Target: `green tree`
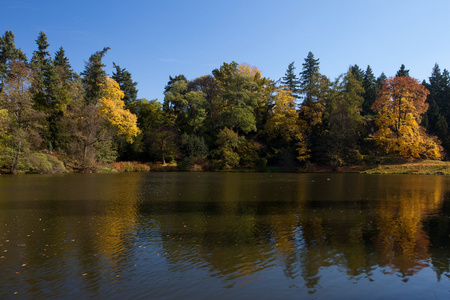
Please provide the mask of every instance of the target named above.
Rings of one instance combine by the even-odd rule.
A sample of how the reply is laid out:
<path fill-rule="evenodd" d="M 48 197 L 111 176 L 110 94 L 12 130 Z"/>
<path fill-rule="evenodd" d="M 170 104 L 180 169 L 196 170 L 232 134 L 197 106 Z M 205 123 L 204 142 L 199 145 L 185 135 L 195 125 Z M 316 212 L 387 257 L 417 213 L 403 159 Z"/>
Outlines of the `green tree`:
<path fill-rule="evenodd" d="M 362 85 L 364 89 L 364 95 L 363 93 L 364 102 L 363 100 L 361 115 L 371 115 L 374 113 L 371 108 L 373 104 L 376 100 L 378 96 L 378 88 L 376 79 L 370 66 L 367 66 L 367 68 L 364 74 Z"/>
<path fill-rule="evenodd" d="M 320 74 L 319 71 L 319 59 L 315 59 L 313 53 L 309 52 L 302 65 L 303 67 L 302 71 L 300 74 L 300 87 L 303 94 L 303 102 L 306 102 L 306 106 L 312 101 L 313 95 L 315 91 L 315 84 L 318 79 Z"/>
<path fill-rule="evenodd" d="M 406 68 L 404 64 L 403 63 L 398 71 L 397 70 L 396 77 L 409 77 L 409 70 L 407 69 Z"/>
<path fill-rule="evenodd" d="M 281 84 L 287 87 L 287 89 L 291 92 L 292 96 L 296 98 L 300 98 L 299 91 L 300 93 L 300 81 L 295 73 L 295 69 L 294 62 L 291 62 L 288 66 L 288 67 L 285 73 L 285 76 L 282 77 Z"/>
<path fill-rule="evenodd" d="M 137 97 L 138 90 L 136 87 L 138 83 L 132 80 L 131 73 L 124 68 L 123 69 L 119 66 L 113 63 L 113 67 L 115 68 L 115 72 L 113 71 L 112 75 L 112 79 L 114 79 L 119 85 L 124 94 L 124 98 L 122 99 L 125 103 L 125 107 L 134 113 Z"/>
<path fill-rule="evenodd" d="M 90 57 L 88 62 L 85 62 L 85 70 L 81 74 L 82 78 L 82 82 L 85 93 L 84 99 L 87 104 L 96 104 L 98 100 L 103 96 L 103 86 L 106 82 L 106 73 L 104 69 L 105 65 L 102 63 L 102 59 L 110 48 L 106 46 L 102 51 L 98 51 L 92 55 Z"/>
<path fill-rule="evenodd" d="M 206 114 L 205 105 L 206 107 L 205 94 L 201 91 L 188 91 L 188 83 L 184 80 L 172 81 L 172 77 L 165 92 L 164 104 L 163 105 L 164 110 L 175 127 L 179 132 L 196 133 L 203 127 L 204 120 L 206 119 Z"/>
<path fill-rule="evenodd" d="M 245 134 L 257 131 L 257 124 L 256 113 L 261 94 L 259 95 L 256 80 L 262 77 L 259 71 L 239 65 L 235 62 L 229 63 L 225 63 L 218 69 L 213 70 L 213 74 L 218 83 L 219 96 L 221 99 L 223 110 L 220 115 L 219 122 L 222 128 L 227 127 L 232 130 Z"/>
<path fill-rule="evenodd" d="M 326 145 L 325 160 L 333 166 L 337 167 L 348 164 L 359 163 L 360 156 L 358 149 L 358 143 L 363 122 L 360 113 L 363 101 L 364 90 L 361 82 L 357 77 L 351 67 L 341 82 L 337 84 L 335 96 L 329 101 L 327 109 L 329 110 L 328 127 L 324 144 Z"/>
<path fill-rule="evenodd" d="M 10 61 L 15 60 L 19 60 L 24 62 L 28 61 L 25 55 L 20 49 L 16 48 L 15 43 L 15 37 L 12 31 L 5 31 L 4 35 L 0 37 L 0 94 L 3 90 L 4 82 L 8 75 L 8 65 Z"/>
<path fill-rule="evenodd" d="M 24 64 L 26 63 L 19 61 L 10 61 L 8 65 L 8 76 L 4 82 L 3 91 L 0 95 L 0 109 L 7 110 L 10 120 L 8 126 L 9 138 L 7 143 L 9 150 L 9 168 L 11 173 L 15 173 L 18 167 L 20 161 L 23 157 L 23 153 L 37 148 L 41 141 L 41 139 L 37 131 L 45 115 L 37 111 L 33 107 L 34 105 L 31 93 L 29 88 L 33 80 L 33 73 L 31 69 Z"/>

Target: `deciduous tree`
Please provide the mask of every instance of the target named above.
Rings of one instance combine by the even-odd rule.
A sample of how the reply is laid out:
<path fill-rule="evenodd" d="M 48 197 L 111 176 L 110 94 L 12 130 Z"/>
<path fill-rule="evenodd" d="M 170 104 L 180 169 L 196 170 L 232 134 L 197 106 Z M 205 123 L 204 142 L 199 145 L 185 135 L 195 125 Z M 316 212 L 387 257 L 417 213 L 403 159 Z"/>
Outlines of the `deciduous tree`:
<path fill-rule="evenodd" d="M 386 80 L 384 85 L 380 92 L 380 97 L 374 104 L 372 108 L 379 114 L 376 124 L 379 128 L 374 137 L 380 147 L 387 153 L 391 153 L 405 157 L 412 157 L 416 158 L 423 157 L 437 159 L 441 157 L 439 146 L 433 139 L 426 134 L 423 128 L 419 125 L 423 114 L 427 111 L 428 105 L 425 101 L 429 91 L 415 79 L 408 76 L 397 76 Z"/>

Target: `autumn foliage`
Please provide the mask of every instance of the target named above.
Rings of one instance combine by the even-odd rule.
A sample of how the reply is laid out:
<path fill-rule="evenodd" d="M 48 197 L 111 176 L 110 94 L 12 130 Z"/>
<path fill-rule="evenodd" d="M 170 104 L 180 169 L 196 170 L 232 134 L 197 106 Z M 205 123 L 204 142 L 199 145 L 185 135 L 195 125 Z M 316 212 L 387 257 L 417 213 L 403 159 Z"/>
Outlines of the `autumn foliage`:
<path fill-rule="evenodd" d="M 379 128 L 374 137 L 378 144 L 386 153 L 390 153 L 405 157 L 419 158 L 422 157 L 426 158 L 437 159 L 441 157 L 441 151 L 439 146 L 435 140 L 426 134 L 423 128 L 419 125 L 423 114 L 428 110 L 428 105 L 425 101 L 429 92 L 418 80 L 410 77 L 398 76 L 386 80 L 381 90 L 378 100 L 373 104 L 372 109 L 378 112 L 379 116 L 376 123 Z"/>

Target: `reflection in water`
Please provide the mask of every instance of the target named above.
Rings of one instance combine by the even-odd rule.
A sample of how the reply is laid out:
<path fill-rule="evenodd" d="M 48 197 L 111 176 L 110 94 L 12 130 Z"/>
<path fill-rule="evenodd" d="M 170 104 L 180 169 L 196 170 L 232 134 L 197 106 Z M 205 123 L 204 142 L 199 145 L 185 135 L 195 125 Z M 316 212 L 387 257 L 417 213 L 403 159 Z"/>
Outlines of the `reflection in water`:
<path fill-rule="evenodd" d="M 61 176 L 21 176 L 0 178 L 0 279 L 3 284 L 0 288 L 0 297 L 7 298 L 19 294 L 26 298 L 96 297 L 129 298 L 136 297 L 175 298 L 214 294 L 221 298 L 256 296 L 264 298 L 289 298 L 312 294 L 319 298 L 342 298 L 355 297 L 377 292 L 374 296 L 401 297 L 418 296 L 417 281 L 413 283 L 416 291 L 404 284 L 416 277 L 428 287 L 433 286 L 433 294 L 448 296 L 449 270 L 449 178 L 441 176 L 370 176 L 358 175 L 300 174 L 162 173 L 158 174 L 73 174 Z M 424 287 L 420 296 L 430 296 Z M 401 283 L 393 281 L 397 274 Z"/>

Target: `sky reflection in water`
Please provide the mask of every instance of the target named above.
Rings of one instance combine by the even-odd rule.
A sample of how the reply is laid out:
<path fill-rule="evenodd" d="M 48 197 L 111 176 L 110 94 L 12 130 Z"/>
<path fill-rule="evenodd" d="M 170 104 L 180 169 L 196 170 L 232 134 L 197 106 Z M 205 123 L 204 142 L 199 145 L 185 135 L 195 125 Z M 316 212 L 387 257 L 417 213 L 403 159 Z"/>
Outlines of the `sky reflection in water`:
<path fill-rule="evenodd" d="M 153 173 L 149 174 L 74 174 L 58 176 L 1 176 L 0 181 L 0 298 L 60 298 L 87 297 L 130 298 L 139 297 L 162 298 L 204 298 L 213 295 L 217 298 L 239 298 L 258 297 L 263 299 L 304 297 L 308 299 L 405 298 L 426 299 L 432 297 L 442 299 L 450 296 L 449 248 L 450 178 L 442 176 L 386 176 L 319 174 L 242 174 L 220 173 Z"/>

